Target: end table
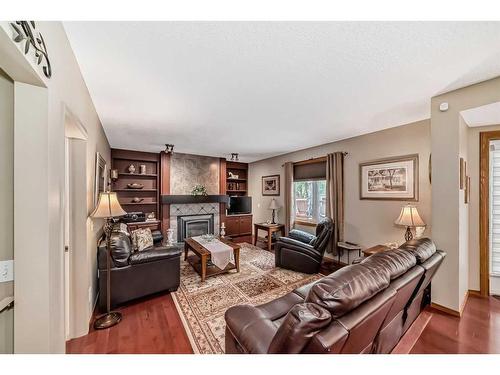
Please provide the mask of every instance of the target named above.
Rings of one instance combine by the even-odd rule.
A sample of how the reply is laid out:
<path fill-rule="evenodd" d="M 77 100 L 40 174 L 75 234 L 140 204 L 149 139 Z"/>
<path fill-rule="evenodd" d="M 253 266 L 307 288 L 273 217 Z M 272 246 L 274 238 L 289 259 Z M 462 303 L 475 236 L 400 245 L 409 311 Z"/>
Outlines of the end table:
<path fill-rule="evenodd" d="M 273 233 L 280 232 L 284 237 L 285 233 L 285 226 L 282 224 L 276 224 L 258 223 L 254 223 L 254 245 L 256 245 L 258 238 L 258 230 L 262 230 L 267 232 L 267 247 L 268 251 L 272 251 L 272 237 Z"/>

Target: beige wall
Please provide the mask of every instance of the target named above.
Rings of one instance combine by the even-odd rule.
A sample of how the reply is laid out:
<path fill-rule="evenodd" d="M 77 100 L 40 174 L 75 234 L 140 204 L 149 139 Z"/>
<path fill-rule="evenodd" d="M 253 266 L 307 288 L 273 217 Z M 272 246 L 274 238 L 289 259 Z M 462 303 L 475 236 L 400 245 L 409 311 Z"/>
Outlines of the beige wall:
<path fill-rule="evenodd" d="M 474 206 L 464 207 L 463 198 L 463 192 L 459 188 L 459 157 L 465 153 L 470 154 L 464 147 L 464 142 L 471 143 L 470 139 L 465 141 L 462 121 L 459 113 L 464 110 L 500 101 L 500 77 L 431 98 L 431 144 L 433 168 L 432 173 L 432 218 L 433 238 L 438 247 L 446 251 L 447 256 L 438 273 L 433 280 L 432 298 L 434 302 L 454 310 L 459 311 L 465 300 L 465 294 L 469 284 L 469 269 L 474 266 L 468 264 L 470 255 L 469 244 L 474 240 L 474 234 L 470 233 L 472 238 L 467 238 L 463 233 L 469 233 L 469 222 L 473 225 L 475 220 L 471 213 Z M 472 195 L 478 199 L 477 186 L 472 175 Z M 443 113 L 439 109 L 439 105 L 444 102 L 448 103 L 449 109 Z M 477 166 L 478 161 L 469 160 L 469 164 Z M 469 158 L 475 157 L 471 151 Z"/>
<path fill-rule="evenodd" d="M 87 201 L 88 213 L 93 209 L 93 187 L 95 154 L 98 150 L 110 166 L 110 148 L 95 109 L 61 22 L 38 22 L 37 27 L 43 34 L 50 56 L 53 72 L 51 80 L 45 77 L 31 54 L 25 56 L 20 46 L 11 41 L 12 29 L 8 22 L 1 21 L 0 26 L 1 42 L 10 45 L 0 46 L 4 50 L 12 51 L 12 44 L 18 50 L 11 60 L 22 59 L 29 62 L 38 79 L 47 87 L 48 103 L 48 160 L 35 160 L 47 167 L 48 200 L 49 204 L 46 212 L 37 212 L 40 221 L 47 220 L 49 229 L 47 242 L 37 244 L 37 251 L 44 253 L 48 263 L 39 265 L 40 269 L 48 278 L 46 302 L 39 309 L 47 309 L 47 320 L 39 323 L 40 329 L 43 323 L 49 330 L 32 331 L 32 335 L 50 335 L 40 342 L 47 343 L 31 350 L 41 352 L 65 352 L 64 327 L 63 229 L 64 179 L 64 106 L 68 108 L 86 129 L 88 135 L 87 150 L 87 196 L 81 198 Z M 89 289 L 90 287 L 93 300 L 96 292 L 95 276 L 96 272 L 96 242 L 101 230 L 101 223 L 92 223 L 88 219 L 86 228 L 87 236 L 87 256 L 88 264 L 81 267 L 81 273 L 91 273 Z M 92 302 L 87 301 L 86 306 L 81 306 L 86 312 L 89 320 Z M 34 279 L 33 284 L 42 281 Z M 26 157 L 34 157 L 27 152 Z"/>
<path fill-rule="evenodd" d="M 0 71 L 0 179 L 1 183 L 0 192 L 0 261 L 12 260 L 14 255 L 13 244 L 13 217 L 14 211 L 13 200 L 14 178 L 13 174 L 14 170 L 14 85 L 12 81 Z M 7 311 L 0 314 L 0 354 L 5 353 L 11 353 L 13 350 L 13 311 Z M 13 296 L 13 282 L 0 282 L 0 301 L 8 297 Z"/>
<path fill-rule="evenodd" d="M 414 123 L 340 141 L 323 145 L 268 159 L 249 164 L 249 194 L 253 199 L 254 222 L 262 222 L 270 219 L 271 213 L 267 208 L 272 197 L 263 197 L 261 193 L 261 176 L 276 174 L 281 174 L 281 195 L 276 199 L 282 208 L 284 206 L 284 172 L 282 166 L 285 161 L 298 161 L 322 156 L 335 151 L 348 151 L 345 162 L 345 239 L 367 247 L 388 242 L 404 243 L 404 229 L 393 224 L 399 213 L 401 208 L 407 202 L 401 201 L 375 201 L 359 199 L 359 163 L 372 160 L 394 156 L 419 153 L 419 200 L 416 204 L 423 219 L 429 225 L 431 221 L 431 189 L 428 176 L 428 166 L 430 151 L 430 121 L 426 120 Z M 279 222 L 284 223 L 284 209 L 278 212 Z M 426 230 L 425 235 L 430 235 L 430 225 Z"/>

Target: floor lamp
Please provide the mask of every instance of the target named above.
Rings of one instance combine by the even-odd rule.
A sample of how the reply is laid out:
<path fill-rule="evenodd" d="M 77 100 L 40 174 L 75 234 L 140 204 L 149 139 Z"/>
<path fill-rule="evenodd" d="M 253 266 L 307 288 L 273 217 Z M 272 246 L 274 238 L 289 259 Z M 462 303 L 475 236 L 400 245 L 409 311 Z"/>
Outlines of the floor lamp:
<path fill-rule="evenodd" d="M 107 275 L 107 291 L 106 295 L 107 301 L 107 312 L 96 319 L 94 323 L 94 329 L 104 329 L 109 328 L 117 324 L 121 321 L 122 317 L 121 313 L 111 311 L 111 293 L 110 289 L 111 281 L 111 275 L 110 268 L 111 260 L 110 247 L 112 227 L 111 219 L 117 217 L 125 215 L 126 213 L 120 205 L 115 192 L 100 192 L 97 206 L 90 216 L 92 219 L 105 218 L 104 232 L 106 237 L 107 265 L 106 264 Z"/>

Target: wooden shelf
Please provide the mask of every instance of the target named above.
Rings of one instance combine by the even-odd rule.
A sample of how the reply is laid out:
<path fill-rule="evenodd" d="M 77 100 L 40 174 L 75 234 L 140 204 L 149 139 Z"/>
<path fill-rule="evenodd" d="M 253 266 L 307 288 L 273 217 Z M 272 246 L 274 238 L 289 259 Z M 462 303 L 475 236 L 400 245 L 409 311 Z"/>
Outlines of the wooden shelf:
<path fill-rule="evenodd" d="M 154 213 L 156 217 L 161 217 L 159 188 L 160 186 L 160 154 L 155 153 L 118 149 L 111 149 L 112 169 L 118 170 L 118 179 L 112 182 L 112 189 L 117 195 L 120 203 L 126 212 L 141 211 Z M 130 189 L 126 185 L 133 182 L 144 184 L 144 189 Z M 132 202 L 133 196 L 146 199 L 141 202 Z M 142 163 L 146 166 L 146 174 L 139 173 Z M 133 174 L 128 169 L 131 164 L 135 166 L 136 170 Z"/>
<path fill-rule="evenodd" d="M 248 191 L 246 190 L 226 190 L 228 192 L 241 193 L 245 193 Z"/>
<path fill-rule="evenodd" d="M 227 182 L 245 182 L 248 180 L 245 178 L 226 178 Z"/>
<path fill-rule="evenodd" d="M 123 173 L 122 172 L 118 173 L 119 176 L 136 177 L 156 177 L 159 175 L 155 174 L 148 174 L 130 173 Z"/>

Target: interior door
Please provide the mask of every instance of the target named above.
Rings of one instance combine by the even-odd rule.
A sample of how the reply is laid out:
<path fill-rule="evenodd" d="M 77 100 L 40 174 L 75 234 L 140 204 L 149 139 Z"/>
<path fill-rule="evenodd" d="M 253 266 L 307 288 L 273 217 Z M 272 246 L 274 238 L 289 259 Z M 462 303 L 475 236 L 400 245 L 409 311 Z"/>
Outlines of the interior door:
<path fill-rule="evenodd" d="M 1 183 L 0 190 L 0 354 L 13 353 L 14 327 L 14 315 L 12 305 L 14 292 L 13 269 L 13 258 L 14 254 L 13 245 L 13 221 L 14 205 L 13 201 L 14 193 L 14 83 L 0 67 L 0 179 Z"/>

